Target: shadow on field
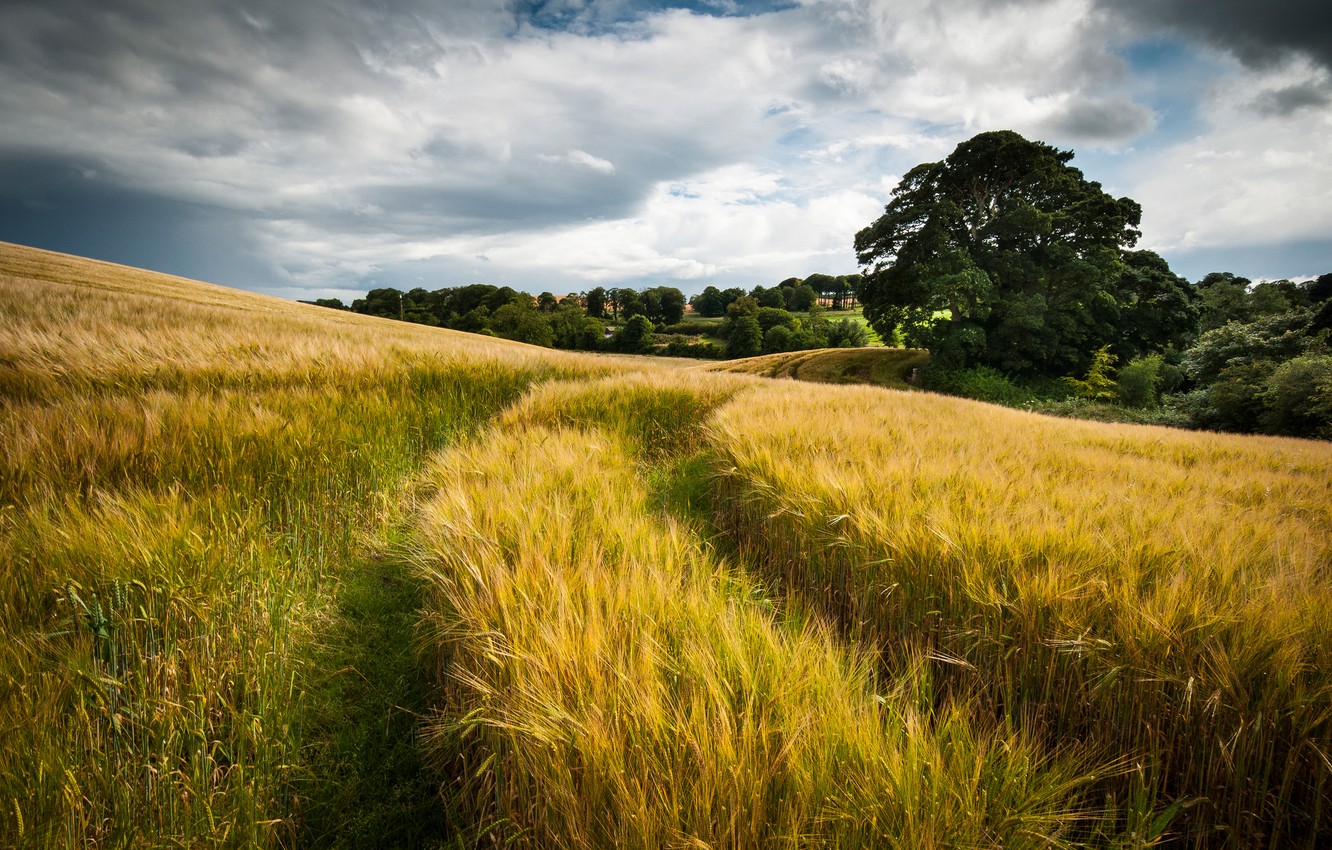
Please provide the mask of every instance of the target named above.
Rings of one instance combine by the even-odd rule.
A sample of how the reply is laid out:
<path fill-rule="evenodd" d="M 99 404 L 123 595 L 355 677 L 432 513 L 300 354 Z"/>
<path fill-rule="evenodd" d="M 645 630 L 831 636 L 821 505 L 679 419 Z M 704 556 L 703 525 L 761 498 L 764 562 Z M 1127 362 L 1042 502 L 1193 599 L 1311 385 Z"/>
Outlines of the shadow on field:
<path fill-rule="evenodd" d="M 348 570 L 338 594 L 334 618 L 320 638 L 308 715 L 321 750 L 306 757 L 311 776 L 300 802 L 303 818 L 294 845 L 324 848 L 436 848 L 454 843 L 446 805 L 440 797 L 436 775 L 428 768 L 418 738 L 420 720 L 428 709 L 429 683 L 419 670 L 413 642 L 419 603 L 416 583 L 398 545 L 372 553 Z"/>

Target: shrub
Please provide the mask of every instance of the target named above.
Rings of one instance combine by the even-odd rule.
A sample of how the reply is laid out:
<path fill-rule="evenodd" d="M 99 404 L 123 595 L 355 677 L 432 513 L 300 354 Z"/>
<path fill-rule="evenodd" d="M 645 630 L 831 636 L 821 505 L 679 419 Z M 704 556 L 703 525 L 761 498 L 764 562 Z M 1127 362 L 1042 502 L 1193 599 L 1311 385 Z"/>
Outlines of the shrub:
<path fill-rule="evenodd" d="M 1102 346 L 1093 356 L 1093 360 L 1085 379 L 1078 379 L 1070 376 L 1061 378 L 1074 392 L 1080 398 L 1092 400 L 1109 400 L 1115 397 L 1115 381 L 1109 376 L 1117 358 L 1109 352 L 1109 346 Z"/>
<path fill-rule="evenodd" d="M 1159 353 L 1135 358 L 1118 371 L 1116 383 L 1116 392 L 1119 399 L 1124 405 L 1134 408 L 1155 408 L 1159 402 L 1159 393 L 1163 379 L 1162 371 L 1163 359 Z"/>
<path fill-rule="evenodd" d="M 853 319 L 845 318 L 838 322 L 830 323 L 828 330 L 828 346 L 838 348 L 862 347 L 868 344 L 868 335 L 863 325 Z"/>
<path fill-rule="evenodd" d="M 727 357 L 733 359 L 749 357 L 760 354 L 763 346 L 763 338 L 762 331 L 756 318 L 752 315 L 743 314 L 734 319 L 726 350 Z"/>
<path fill-rule="evenodd" d="M 784 309 L 764 306 L 759 308 L 757 318 L 761 328 L 765 333 L 774 327 L 784 326 L 793 331 L 798 327 L 798 321 L 795 316 Z"/>
<path fill-rule="evenodd" d="M 794 335 L 790 329 L 783 325 L 777 325 L 770 328 L 764 336 L 764 353 L 777 353 L 793 350 Z"/>
<path fill-rule="evenodd" d="M 718 330 L 718 325 L 711 323 L 686 321 L 678 323 L 666 325 L 658 329 L 659 333 L 691 336 L 710 335 Z"/>
<path fill-rule="evenodd" d="M 1332 355 L 1306 355 L 1284 362 L 1272 372 L 1256 395 L 1266 408 L 1259 417 L 1263 430 L 1273 433 L 1311 437 L 1321 436 L 1332 437 Z"/>
<path fill-rule="evenodd" d="M 646 317 L 640 314 L 636 314 L 630 318 L 623 328 L 615 334 L 613 343 L 616 350 L 632 353 L 642 353 L 651 342 L 654 326 Z"/>
<path fill-rule="evenodd" d="M 924 383 L 926 388 L 950 394 L 983 401 L 1014 406 L 1021 404 L 1029 399 L 1030 394 L 1005 375 L 987 366 L 976 366 L 965 369 L 930 368 L 926 371 Z"/>
<path fill-rule="evenodd" d="M 708 342 L 691 342 L 687 336 L 677 335 L 668 340 L 664 348 L 659 352 L 667 356 L 706 359 L 720 359 L 725 352 L 721 348 Z"/>

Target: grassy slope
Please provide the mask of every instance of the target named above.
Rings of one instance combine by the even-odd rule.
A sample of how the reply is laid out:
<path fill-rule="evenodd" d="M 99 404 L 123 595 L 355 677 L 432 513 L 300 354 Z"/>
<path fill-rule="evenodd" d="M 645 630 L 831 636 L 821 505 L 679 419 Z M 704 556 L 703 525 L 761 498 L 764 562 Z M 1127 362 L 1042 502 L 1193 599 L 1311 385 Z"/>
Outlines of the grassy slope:
<path fill-rule="evenodd" d="M 45 252 L 5 246 L 0 248 L 0 559 L 0 739 L 0 845 L 69 846 L 91 840 L 118 846 L 174 840 L 222 845 L 297 841 L 314 800 L 333 792 L 320 770 L 330 755 L 319 731 L 338 696 L 327 687 L 319 636 L 340 628 L 340 589 L 364 535 L 377 535 L 394 517 L 395 490 L 432 450 L 512 399 L 531 381 L 570 368 L 544 351 L 474 337 L 384 322 Z M 324 694 L 324 704 L 310 704 L 306 694 Z"/>
<path fill-rule="evenodd" d="M 1328 591 L 1332 450 L 1324 444 L 1067 422 L 957 400 L 871 388 L 815 387 L 598 357 L 574 357 L 467 335 L 359 317 L 26 249 L 0 247 L 0 649 L 0 844 L 7 846 L 426 846 L 488 834 L 530 846 L 956 846 L 1145 845 L 1165 832 L 1192 846 L 1315 846 L 1332 839 Z M 417 714 L 432 716 L 424 750 L 416 741 Z"/>
<path fill-rule="evenodd" d="M 861 383 L 896 389 L 905 389 L 912 369 L 924 366 L 928 361 L 928 353 L 922 350 L 875 347 L 844 349 L 824 349 L 773 354 L 708 365 L 707 370 L 781 378 L 790 378 L 819 383 Z"/>
<path fill-rule="evenodd" d="M 715 521 L 770 582 L 811 602 L 860 644 L 878 647 L 889 670 L 922 653 L 934 659 L 940 688 L 977 698 L 1008 726 L 1027 730 L 1056 746 L 1075 740 L 1132 761 L 1135 773 L 1105 781 L 1101 788 L 1118 808 L 1142 794 L 1189 803 L 1173 825 L 1195 841 L 1238 846 L 1317 846 L 1328 839 L 1332 689 L 1332 586 L 1332 447 L 1318 442 L 1177 432 L 1173 430 L 1062 421 L 956 399 L 900 393 L 887 406 L 882 392 L 864 388 L 809 389 L 779 384 L 722 409 L 709 428 L 721 489 Z"/>

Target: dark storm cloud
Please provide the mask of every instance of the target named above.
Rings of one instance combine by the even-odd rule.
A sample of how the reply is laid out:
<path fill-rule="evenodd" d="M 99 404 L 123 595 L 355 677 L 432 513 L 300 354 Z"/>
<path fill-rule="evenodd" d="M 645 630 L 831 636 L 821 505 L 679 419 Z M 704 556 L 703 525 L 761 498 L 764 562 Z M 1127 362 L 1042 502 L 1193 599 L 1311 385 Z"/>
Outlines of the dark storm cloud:
<path fill-rule="evenodd" d="M 1153 116 L 1149 109 L 1124 97 L 1110 100 L 1077 100 L 1066 109 L 1053 116 L 1047 123 L 1049 130 L 1061 137 L 1088 143 L 1102 143 L 1122 141 L 1136 137 L 1150 130 L 1153 124 Z"/>
<path fill-rule="evenodd" d="M 1324 0 L 1206 0 L 1100 0 L 1100 5 L 1108 11 L 1125 14 L 1150 28 L 1169 27 L 1200 37 L 1232 51 L 1246 63 L 1257 65 L 1274 61 L 1291 51 L 1302 51 L 1327 67 L 1332 67 L 1332 4 Z"/>
<path fill-rule="evenodd" d="M 1264 94 L 1254 105 L 1257 110 L 1265 115 L 1280 116 L 1287 116 L 1304 109 L 1325 107 L 1332 103 L 1332 94 L 1326 84 L 1307 83 L 1288 87 Z"/>
<path fill-rule="evenodd" d="M 263 289 L 283 279 L 282 273 L 262 257 L 246 219 L 233 212 L 146 193 L 103 180 L 104 167 L 99 161 L 62 161 L 40 156 L 0 157 L 0 239 L 13 242 L 252 289 Z"/>
<path fill-rule="evenodd" d="M 182 266 L 180 245 L 193 242 L 170 225 L 210 218 L 242 228 L 245 221 L 300 220 L 334 234 L 400 232 L 405 236 L 478 231 L 493 227 L 545 227 L 566 219 L 623 214 L 652 181 L 630 168 L 609 178 L 557 163 L 503 163 L 473 142 L 450 145 L 443 130 L 420 153 L 419 167 L 400 178 L 374 175 L 386 153 L 399 158 L 405 150 L 356 150 L 366 136 L 358 123 L 401 110 L 403 71 L 429 76 L 448 39 L 500 40 L 516 26 L 513 10 L 494 2 L 332 2 L 298 3 L 258 0 L 236 5 L 194 0 L 165 4 L 151 0 L 15 0 L 0 7 L 0 110 L 10 115 L 0 130 L 0 167 L 5 175 L 0 238 L 107 257 L 123 262 L 156 258 L 154 267 L 198 275 L 198 266 Z M 321 182 L 334 184 L 334 192 L 279 191 Z M 102 176 L 96 184 L 75 177 L 92 171 Z M 116 249 L 109 234 L 118 227 L 125 233 Z M 144 228 L 138 238 L 129 231 L 130 220 Z M 120 210 L 117 215 L 99 216 L 91 211 Z M 153 237 L 171 229 L 170 240 Z"/>
<path fill-rule="evenodd" d="M 1124 61 L 1106 45 L 1126 38 L 1122 19 L 1107 27 L 1110 4 L 1088 16 L 1081 0 L 830 0 L 797 4 L 776 0 L 310 0 L 0 0 L 0 237 L 241 284 L 257 288 L 346 286 L 390 273 L 401 281 L 425 268 L 506 279 L 625 281 L 651 275 L 690 280 L 724 267 L 728 274 L 786 275 L 785 264 L 825 263 L 857 227 L 861 208 L 873 210 L 891 175 L 951 147 L 962 131 L 1007 125 L 1066 144 L 1115 145 L 1161 129 L 1124 78 L 1154 64 Z M 1286 89 L 1243 95 L 1254 117 L 1288 113 L 1303 121 L 1324 104 L 1321 90 L 1283 78 Z M 1153 6 L 1134 1 L 1128 7 L 1148 39 L 1165 23 L 1212 32 L 1171 2 L 1152 24 Z"/>

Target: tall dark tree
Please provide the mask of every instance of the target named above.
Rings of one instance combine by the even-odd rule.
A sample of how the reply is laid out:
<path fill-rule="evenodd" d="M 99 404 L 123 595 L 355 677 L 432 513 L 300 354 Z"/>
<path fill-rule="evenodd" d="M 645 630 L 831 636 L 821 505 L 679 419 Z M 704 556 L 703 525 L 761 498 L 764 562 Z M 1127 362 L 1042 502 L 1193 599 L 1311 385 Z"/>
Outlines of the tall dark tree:
<path fill-rule="evenodd" d="M 654 330 L 653 324 L 642 313 L 635 313 L 626 323 L 615 336 L 612 342 L 614 347 L 618 350 L 630 353 L 643 353 L 651 343 Z"/>
<path fill-rule="evenodd" d="M 606 296 L 606 290 L 601 287 L 596 287 L 586 293 L 586 311 L 588 316 L 592 318 L 601 319 L 605 318 Z"/>
<path fill-rule="evenodd" d="M 766 288 L 761 286 L 757 286 L 750 292 L 750 297 L 755 298 L 761 307 L 784 309 L 786 308 L 785 299 L 781 291 L 780 287 Z"/>
<path fill-rule="evenodd" d="M 378 288 L 370 290 L 364 298 L 355 299 L 350 307 L 352 311 L 367 315 L 400 320 L 404 318 L 403 301 L 403 292 L 394 288 Z"/>
<path fill-rule="evenodd" d="M 722 299 L 722 293 L 717 287 L 709 285 L 700 293 L 692 297 L 689 302 L 699 316 L 708 317 L 716 317 L 724 315 L 726 307 L 725 303 Z"/>
<path fill-rule="evenodd" d="M 1127 363 L 1136 357 L 1162 352 L 1168 349 L 1183 350 L 1193 337 L 1199 316 L 1196 291 L 1181 277 L 1173 273 L 1164 259 L 1153 251 L 1126 251 L 1123 256 L 1124 268 L 1116 298 L 1119 306 L 1119 339 L 1115 349 L 1121 363 Z"/>
<path fill-rule="evenodd" d="M 726 351 L 726 356 L 731 359 L 751 357 L 760 354 L 762 350 L 764 339 L 762 330 L 754 314 L 747 312 L 741 312 L 734 320 L 734 325 L 729 336 Z"/>
<path fill-rule="evenodd" d="M 635 315 L 645 315 L 645 307 L 643 299 L 639 292 L 629 288 L 623 288 L 611 291 L 615 294 L 614 302 L 617 307 L 617 318 L 627 320 Z"/>
<path fill-rule="evenodd" d="M 882 338 L 890 338 L 900 328 L 907 345 L 929 348 L 937 360 L 957 365 L 983 364 L 1016 374 L 1070 374 L 1084 372 L 1092 352 L 1115 339 L 1116 294 L 1124 266 L 1121 251 L 1136 244 L 1141 211 L 1136 201 L 1111 196 L 1069 164 L 1074 155 L 1006 130 L 981 134 L 959 145 L 944 161 L 916 166 L 900 182 L 882 216 L 855 236 L 857 258 L 868 269 L 859 289 L 866 316 Z"/>
<path fill-rule="evenodd" d="M 498 291 L 496 287 L 486 284 L 471 284 L 454 289 L 447 300 L 447 309 L 449 313 L 461 317 L 469 314 L 479 307 L 483 307 L 488 313 L 496 308 L 491 305 L 491 300 Z"/>
<path fill-rule="evenodd" d="M 827 298 L 831 299 L 833 293 L 836 286 L 836 280 L 833 276 L 822 273 L 816 273 L 808 276 L 804 279 L 804 284 L 809 286 L 816 294 L 818 299 Z"/>
<path fill-rule="evenodd" d="M 683 294 L 678 288 L 661 286 L 656 288 L 658 303 L 658 316 L 648 316 L 656 321 L 666 324 L 676 324 L 682 321 L 686 302 Z"/>
<path fill-rule="evenodd" d="M 639 300 L 642 307 L 641 314 L 653 323 L 659 323 L 661 320 L 661 304 L 659 290 L 656 288 L 648 288 L 639 293 Z"/>
<path fill-rule="evenodd" d="M 806 312 L 817 303 L 817 295 L 813 288 L 803 283 L 796 286 L 787 300 L 787 309 L 793 312 Z"/>

